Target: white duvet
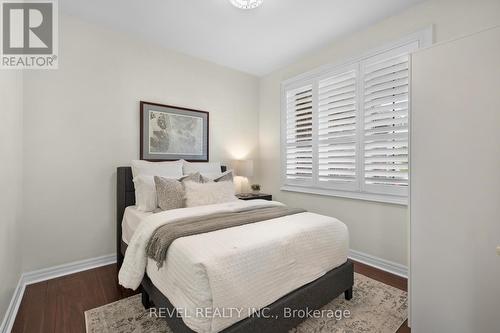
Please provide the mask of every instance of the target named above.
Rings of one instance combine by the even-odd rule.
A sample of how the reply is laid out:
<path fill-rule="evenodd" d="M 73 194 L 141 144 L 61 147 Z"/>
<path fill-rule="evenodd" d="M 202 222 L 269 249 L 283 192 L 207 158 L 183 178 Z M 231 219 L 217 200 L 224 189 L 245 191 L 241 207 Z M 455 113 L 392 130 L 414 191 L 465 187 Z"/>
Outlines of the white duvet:
<path fill-rule="evenodd" d="M 348 242 L 348 232 L 346 226 L 337 219 L 307 212 L 208 233 L 179 238 L 173 242 L 169 248 L 166 261 L 161 269 L 157 269 L 154 261 L 146 258 L 145 248 L 154 231 L 160 226 L 186 217 L 201 216 L 218 212 L 237 212 L 259 207 L 278 206 L 282 203 L 260 200 L 252 200 L 166 211 L 149 216 L 139 225 L 130 241 L 119 276 L 119 281 L 122 286 L 135 289 L 139 286 L 147 267 L 147 273 L 155 285 L 183 315 L 184 323 L 193 330 L 202 333 L 218 332 L 243 319 L 254 309 L 261 309 L 294 290 L 320 277 L 330 270 L 342 264 L 347 260 Z"/>

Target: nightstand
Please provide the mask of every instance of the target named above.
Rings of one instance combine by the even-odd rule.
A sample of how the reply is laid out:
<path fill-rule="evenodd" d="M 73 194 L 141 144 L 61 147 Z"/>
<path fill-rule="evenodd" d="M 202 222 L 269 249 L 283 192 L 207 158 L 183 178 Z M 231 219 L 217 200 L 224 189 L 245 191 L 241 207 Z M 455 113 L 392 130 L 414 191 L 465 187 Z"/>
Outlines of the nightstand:
<path fill-rule="evenodd" d="M 235 196 L 239 199 L 244 200 L 250 200 L 261 199 L 265 200 L 272 201 L 272 195 L 268 194 L 260 193 L 254 194 L 256 193 L 246 193 L 242 194 L 238 194 Z"/>

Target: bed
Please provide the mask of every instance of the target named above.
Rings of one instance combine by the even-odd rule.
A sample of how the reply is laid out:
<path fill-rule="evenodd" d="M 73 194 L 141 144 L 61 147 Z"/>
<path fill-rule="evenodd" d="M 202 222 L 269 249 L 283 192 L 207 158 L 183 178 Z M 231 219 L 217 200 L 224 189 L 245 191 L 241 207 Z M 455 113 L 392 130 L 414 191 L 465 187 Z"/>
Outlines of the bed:
<path fill-rule="evenodd" d="M 335 252 L 331 253 L 335 268 L 324 271 L 325 263 L 318 262 L 317 272 L 311 265 L 312 272 L 307 271 L 302 274 L 292 274 L 289 279 L 291 284 L 284 287 L 282 283 L 269 286 L 262 285 L 262 289 L 269 302 L 261 305 L 265 305 L 266 312 L 261 314 L 257 313 L 246 318 L 227 322 L 213 323 L 189 319 L 189 316 L 169 316 L 165 318 L 173 331 L 177 333 L 186 332 L 286 332 L 307 318 L 283 318 L 284 308 L 295 310 L 318 309 L 343 293 L 347 299 L 351 299 L 353 282 L 353 264 L 346 259 L 346 254 L 335 258 Z M 182 242 L 173 243 L 168 251 L 174 259 L 187 256 L 176 261 L 171 259 L 161 270 L 148 258 L 147 270 L 141 283 L 143 304 L 147 307 L 167 308 L 171 310 L 188 308 L 194 306 L 203 308 L 208 307 L 214 296 L 206 293 L 210 286 L 202 287 L 207 283 L 197 270 L 186 264 L 196 255 L 196 251 L 188 255 L 190 249 L 194 249 L 198 246 L 197 241 L 203 244 L 203 239 L 191 236 L 182 238 Z M 129 241 L 135 227 L 152 213 L 146 213 L 134 211 L 135 198 L 131 167 L 120 167 L 117 171 L 117 262 L 120 267 Z M 265 226 L 258 223 L 244 226 L 249 234 L 262 234 L 262 228 L 278 228 L 281 222 L 278 220 Z M 235 232 L 236 227 L 215 232 L 219 242 L 223 244 L 238 236 Z M 190 285 L 199 288 L 188 292 L 190 288 L 182 288 L 173 272 L 186 271 L 184 281 L 190 278 L 197 280 Z M 286 229 L 281 239 L 295 243 L 298 239 L 286 238 Z M 329 237 L 342 233 L 340 229 L 334 231 Z M 287 271 L 278 271 L 285 278 Z M 213 235 L 196 235 L 202 237 L 213 237 Z M 317 222 L 319 228 L 322 222 L 320 218 Z M 251 257 L 254 262 L 259 258 Z M 177 288 L 170 288 L 173 284 Z M 342 251 L 345 251 L 345 244 Z"/>

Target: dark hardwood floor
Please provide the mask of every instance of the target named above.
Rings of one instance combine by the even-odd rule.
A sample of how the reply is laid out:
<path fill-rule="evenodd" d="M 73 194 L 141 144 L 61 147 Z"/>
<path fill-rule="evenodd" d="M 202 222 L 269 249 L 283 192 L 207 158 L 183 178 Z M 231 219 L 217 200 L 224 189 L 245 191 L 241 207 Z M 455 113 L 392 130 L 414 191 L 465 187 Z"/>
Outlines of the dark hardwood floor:
<path fill-rule="evenodd" d="M 85 331 L 84 311 L 131 296 L 134 292 L 120 287 L 117 282 L 117 265 L 110 265 L 61 277 L 27 286 L 11 333 L 81 333 Z M 405 279 L 363 264 L 355 262 L 355 271 L 369 277 L 403 290 L 407 291 L 407 283 Z M 405 333 L 410 332 L 406 322 L 396 333 Z"/>
<path fill-rule="evenodd" d="M 85 331 L 84 311 L 131 296 L 136 293 L 119 286 L 117 282 L 117 265 L 110 265 L 77 273 L 38 283 L 27 286 L 11 333 L 56 333 L 80 333 Z"/>

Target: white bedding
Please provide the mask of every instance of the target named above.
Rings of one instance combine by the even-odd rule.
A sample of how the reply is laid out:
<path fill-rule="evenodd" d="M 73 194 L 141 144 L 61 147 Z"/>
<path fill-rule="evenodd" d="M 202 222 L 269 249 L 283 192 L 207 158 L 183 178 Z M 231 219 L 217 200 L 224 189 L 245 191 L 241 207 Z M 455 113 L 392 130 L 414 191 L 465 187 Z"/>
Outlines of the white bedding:
<path fill-rule="evenodd" d="M 147 217 L 153 214 L 153 212 L 146 212 L 139 210 L 137 206 L 129 206 L 125 208 L 122 224 L 122 240 L 127 244 L 129 244 L 133 234 L 141 222 Z"/>
<path fill-rule="evenodd" d="M 253 200 L 181 209 L 153 214 L 143 220 L 131 239 L 119 277 L 120 282 L 123 286 L 135 289 L 140 283 L 146 266 L 147 274 L 155 285 L 171 302 L 175 307 L 187 313 L 183 317 L 185 324 L 196 332 L 217 332 L 248 316 L 248 309 L 259 309 L 268 305 L 292 291 L 320 277 L 330 270 L 341 265 L 347 260 L 348 242 L 348 232 L 346 226 L 336 219 L 312 213 L 303 213 L 203 234 L 180 238 L 174 241 L 169 248 L 166 261 L 159 271 L 155 262 L 145 257 L 145 247 L 154 230 L 161 225 L 182 217 L 197 216 L 220 211 L 238 211 L 257 206 L 263 207 L 282 204 L 261 200 Z M 239 317 L 234 311 L 232 316 L 199 316 L 195 314 L 196 309 L 232 309 L 245 309 Z"/>

